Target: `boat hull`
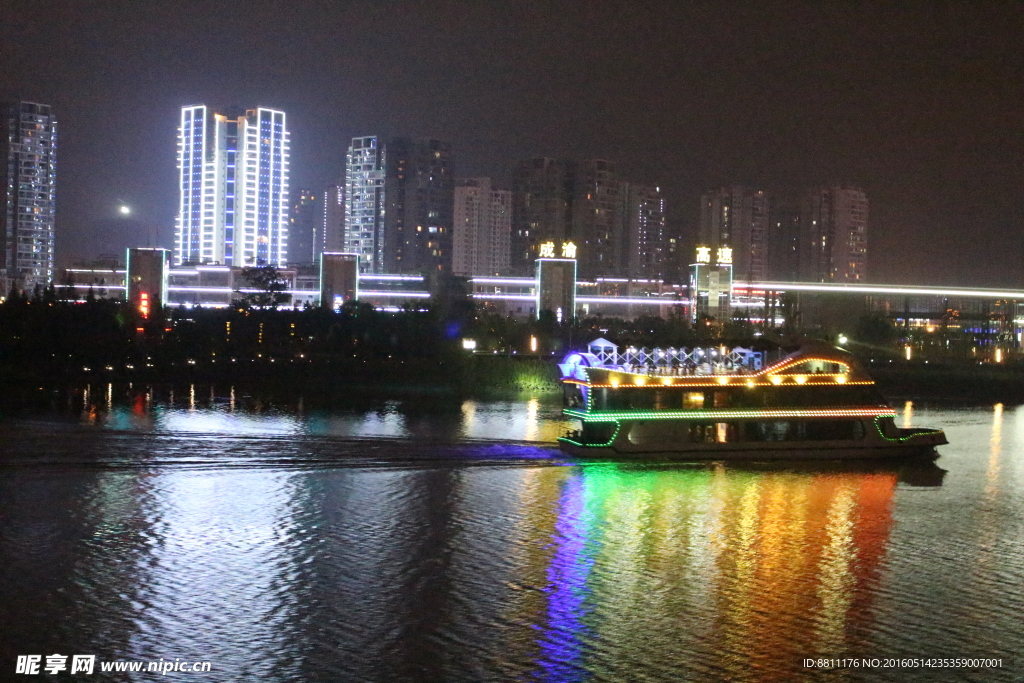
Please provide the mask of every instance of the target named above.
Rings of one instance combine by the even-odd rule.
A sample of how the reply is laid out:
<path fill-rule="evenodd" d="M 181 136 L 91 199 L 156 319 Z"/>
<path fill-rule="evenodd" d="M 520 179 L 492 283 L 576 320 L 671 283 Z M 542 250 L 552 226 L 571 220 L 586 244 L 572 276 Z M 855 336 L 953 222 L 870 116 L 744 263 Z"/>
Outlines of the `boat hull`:
<path fill-rule="evenodd" d="M 650 422 L 621 420 L 616 428 L 614 438 L 606 444 L 583 444 L 566 437 L 558 439 L 562 451 L 577 457 L 678 457 L 696 460 L 823 460 L 854 459 L 859 460 L 914 457 L 939 457 L 934 448 L 948 443 L 942 430 L 914 429 L 896 429 L 891 436 L 886 436 L 870 422 L 866 422 L 863 436 L 859 439 L 766 441 L 688 442 L 678 440 L 678 430 L 668 421 L 661 423 L 652 431 Z M 638 442 L 630 436 L 636 433 L 635 427 L 642 427 L 644 438 Z M 660 436 L 658 427 L 662 427 Z"/>

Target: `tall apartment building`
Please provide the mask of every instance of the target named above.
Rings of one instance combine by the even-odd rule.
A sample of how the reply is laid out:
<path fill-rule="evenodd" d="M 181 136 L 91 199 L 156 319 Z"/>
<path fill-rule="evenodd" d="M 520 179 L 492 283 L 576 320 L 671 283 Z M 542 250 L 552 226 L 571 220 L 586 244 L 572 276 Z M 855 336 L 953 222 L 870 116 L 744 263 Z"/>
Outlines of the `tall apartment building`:
<path fill-rule="evenodd" d="M 56 170 L 57 122 L 49 105 L 27 102 L 15 102 L 2 107 L 4 127 L 0 140 L 0 181 L 5 192 L 3 210 L 0 216 L 0 282 L 4 295 L 12 285 L 25 290 L 48 285 L 54 278 L 54 232 L 56 201 Z"/>
<path fill-rule="evenodd" d="M 385 149 L 376 136 L 363 136 L 352 139 L 347 155 L 344 194 L 344 229 L 343 252 L 359 254 L 359 271 L 365 273 L 386 273 L 384 265 L 385 251 L 384 235 L 385 193 Z"/>
<path fill-rule="evenodd" d="M 399 138 L 384 144 L 375 135 L 353 138 L 348 155 L 345 188 L 345 228 L 344 251 L 360 254 L 360 272 L 386 273 L 451 272 L 454 183 L 451 144 L 437 140 L 414 140 Z"/>
<path fill-rule="evenodd" d="M 629 184 L 627 190 L 627 229 L 624 246 L 625 273 L 631 278 L 652 279 L 663 279 L 669 276 L 666 260 L 667 250 L 665 206 L 659 187 L 653 187 Z"/>
<path fill-rule="evenodd" d="M 702 195 L 700 223 L 698 230 L 698 244 L 712 248 L 731 247 L 734 277 L 738 280 L 749 281 L 762 281 L 766 279 L 768 271 L 769 203 L 766 193 L 761 190 L 735 185 L 707 192 Z"/>
<path fill-rule="evenodd" d="M 867 227 L 869 211 L 869 204 L 865 193 L 859 188 L 848 186 L 835 186 L 816 189 L 805 196 L 801 211 L 800 276 L 802 280 L 820 282 L 863 282 L 866 278 L 867 256 Z"/>
<path fill-rule="evenodd" d="M 457 181 L 454 194 L 453 259 L 452 273 L 461 276 L 490 275 L 508 274 L 509 268 L 512 192 L 494 189 L 489 178 L 469 178 Z"/>
<path fill-rule="evenodd" d="M 284 267 L 288 259 L 288 229 L 289 137 L 285 112 L 262 107 L 245 111 L 230 111 L 226 114 L 213 113 L 204 105 L 182 107 L 178 147 L 180 201 L 174 249 L 174 265 L 216 263 L 232 266 L 269 265 Z"/>
<path fill-rule="evenodd" d="M 308 188 L 300 188 L 293 191 L 291 195 L 289 218 L 289 232 L 288 261 L 297 264 L 311 264 L 318 261 L 321 249 L 323 222 L 321 213 L 322 205 L 316 193 Z"/>
<path fill-rule="evenodd" d="M 510 268 L 517 275 L 532 275 L 540 244 L 571 242 L 575 245 L 579 277 L 585 279 L 606 277 L 660 278 L 665 276 L 665 208 L 660 189 L 626 182 L 619 176 L 613 163 L 599 159 L 571 162 L 542 157 L 522 161 L 515 167 Z"/>
<path fill-rule="evenodd" d="M 510 268 L 512 275 L 529 276 L 534 274 L 534 262 L 538 255 L 538 245 L 549 240 L 560 243 L 568 238 L 571 228 L 576 165 L 571 162 L 542 157 L 520 161 L 514 170 L 513 190 L 512 229 L 510 251 Z"/>
<path fill-rule="evenodd" d="M 399 137 L 389 142 L 386 151 L 385 202 L 384 239 L 387 246 L 384 263 L 386 272 L 403 273 L 436 272 L 451 273 L 453 260 L 453 215 L 455 183 L 451 143 L 433 139 L 413 140 Z"/>
<path fill-rule="evenodd" d="M 626 254 L 629 249 L 626 243 L 630 213 L 628 185 L 620 180 L 612 163 L 604 160 L 586 160 L 577 167 L 573 192 L 571 229 L 568 238 L 576 244 L 580 277 L 587 279 L 602 277 L 622 277 L 628 262 Z"/>
<path fill-rule="evenodd" d="M 322 216 L 323 223 L 320 233 L 320 240 L 317 246 L 317 255 L 324 251 L 337 253 L 345 250 L 345 182 L 344 178 L 324 189 L 324 202 Z"/>
<path fill-rule="evenodd" d="M 802 233 L 801 228 L 802 220 L 801 201 L 787 196 L 773 196 L 770 201 L 767 279 L 771 281 L 791 282 L 800 280 L 800 262 Z"/>

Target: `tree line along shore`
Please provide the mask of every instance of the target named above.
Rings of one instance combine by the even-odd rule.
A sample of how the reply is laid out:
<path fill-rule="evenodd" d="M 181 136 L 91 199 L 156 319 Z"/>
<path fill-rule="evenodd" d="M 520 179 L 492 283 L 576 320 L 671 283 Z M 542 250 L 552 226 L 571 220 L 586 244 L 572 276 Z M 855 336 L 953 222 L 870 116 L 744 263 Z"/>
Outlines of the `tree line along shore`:
<path fill-rule="evenodd" d="M 325 393 L 347 390 L 374 392 L 559 392 L 557 362 L 569 349 L 578 349 L 594 338 L 606 337 L 622 345 L 649 346 L 748 345 L 766 347 L 796 343 L 801 333 L 792 331 L 786 339 L 758 331 L 742 322 L 725 325 L 692 324 L 684 318 L 643 317 L 630 320 L 597 317 L 560 323 L 546 311 L 536 320 L 511 319 L 475 309 L 470 301 L 431 302 L 422 308 L 383 313 L 366 304 L 348 303 L 339 312 L 319 308 L 275 310 L 242 305 L 225 309 L 164 308 L 145 316 L 122 301 L 91 299 L 76 305 L 43 294 L 32 298 L 10 297 L 0 306 L 0 382 L 9 389 L 66 386 L 88 383 L 229 383 L 260 388 Z M 904 360 L 896 343 L 886 344 L 878 320 L 868 320 L 853 328 L 866 330 L 864 342 L 853 336 L 847 348 L 860 357 L 885 394 L 892 398 L 1024 402 L 1024 363 L 981 364 L 970 358 Z M 807 330 L 801 334 L 828 339 L 828 330 Z"/>

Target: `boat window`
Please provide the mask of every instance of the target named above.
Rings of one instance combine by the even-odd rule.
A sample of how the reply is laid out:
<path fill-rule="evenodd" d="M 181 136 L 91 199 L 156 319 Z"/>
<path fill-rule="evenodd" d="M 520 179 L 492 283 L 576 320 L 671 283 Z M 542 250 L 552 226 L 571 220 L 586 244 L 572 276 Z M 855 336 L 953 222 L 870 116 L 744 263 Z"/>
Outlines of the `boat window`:
<path fill-rule="evenodd" d="M 848 372 L 849 368 L 845 364 L 834 362 L 819 360 L 809 360 L 787 367 L 780 372 L 772 374 L 784 375 L 805 374 L 843 374 Z"/>
<path fill-rule="evenodd" d="M 773 442 L 790 440 L 791 428 L 791 423 L 787 421 L 767 421 L 763 422 L 749 422 L 744 425 L 744 440 L 757 442 L 766 441 L 773 441 Z"/>
<path fill-rule="evenodd" d="M 724 391 L 714 391 L 713 394 L 713 408 L 725 408 L 729 406 L 728 397 L 728 392 Z"/>
<path fill-rule="evenodd" d="M 578 384 L 563 384 L 563 406 L 570 408 L 578 408 L 583 406 L 583 394 Z"/>
<path fill-rule="evenodd" d="M 705 398 L 703 392 L 687 392 L 683 398 L 683 407 L 686 409 L 703 409 Z"/>

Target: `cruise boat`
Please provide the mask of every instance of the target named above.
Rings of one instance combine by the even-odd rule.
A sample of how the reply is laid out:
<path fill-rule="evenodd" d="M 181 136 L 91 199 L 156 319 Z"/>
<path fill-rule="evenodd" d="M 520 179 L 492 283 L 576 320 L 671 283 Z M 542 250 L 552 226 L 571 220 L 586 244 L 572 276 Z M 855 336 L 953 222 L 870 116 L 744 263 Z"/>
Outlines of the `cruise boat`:
<path fill-rule="evenodd" d="M 580 456 L 674 454 L 705 459 L 807 459 L 872 458 L 917 455 L 937 456 L 934 447 L 948 443 L 941 429 L 901 428 L 895 425 L 896 412 L 878 391 L 870 377 L 848 352 L 822 344 L 810 344 L 788 355 L 739 347 L 645 349 L 630 347 L 620 353 L 617 345 L 600 338 L 588 345 L 586 352 L 568 354 L 560 365 L 566 414 L 581 423 L 558 440 L 563 451 Z"/>

